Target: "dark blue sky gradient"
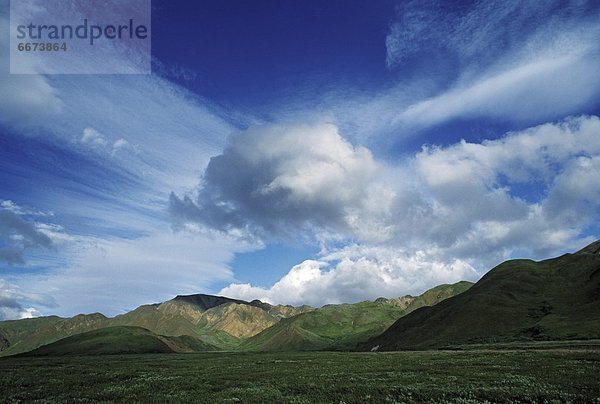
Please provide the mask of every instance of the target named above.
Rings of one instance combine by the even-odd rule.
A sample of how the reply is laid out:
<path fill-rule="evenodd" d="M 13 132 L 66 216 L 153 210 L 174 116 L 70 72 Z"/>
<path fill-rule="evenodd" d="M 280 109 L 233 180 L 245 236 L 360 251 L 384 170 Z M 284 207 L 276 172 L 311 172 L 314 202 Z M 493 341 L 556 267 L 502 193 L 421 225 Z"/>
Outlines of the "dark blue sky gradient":
<path fill-rule="evenodd" d="M 394 15 L 394 6 L 392 1 L 305 1 L 300 8 L 297 1 L 246 1 L 216 0 L 192 2 L 177 0 L 154 2 L 153 29 L 161 34 L 152 36 L 153 56 L 174 66 L 184 66 L 198 75 L 192 83 L 182 83 L 204 96 L 225 104 L 246 109 L 259 105 L 275 103 L 282 99 L 299 96 L 308 97 L 320 95 L 325 89 L 340 85 L 349 85 L 373 90 L 383 87 L 394 74 L 387 70 L 384 63 L 386 54 L 385 41 L 389 23 Z"/>

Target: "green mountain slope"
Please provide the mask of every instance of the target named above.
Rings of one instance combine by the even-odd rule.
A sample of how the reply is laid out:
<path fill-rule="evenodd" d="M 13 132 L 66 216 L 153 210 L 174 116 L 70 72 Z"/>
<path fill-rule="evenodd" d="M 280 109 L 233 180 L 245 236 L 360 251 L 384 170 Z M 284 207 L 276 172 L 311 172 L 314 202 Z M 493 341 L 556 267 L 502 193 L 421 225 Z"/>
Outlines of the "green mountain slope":
<path fill-rule="evenodd" d="M 301 351 L 324 350 L 330 347 L 333 341 L 329 338 L 325 338 L 303 328 L 296 324 L 293 318 L 282 320 L 274 326 L 269 328 L 252 338 L 242 343 L 239 349 L 245 351 Z"/>
<path fill-rule="evenodd" d="M 490 271 L 469 290 L 432 307 L 421 308 L 395 322 L 386 332 L 362 345 L 360 349 L 369 350 L 377 346 L 379 350 L 423 349 L 462 344 L 532 340 L 588 339 L 600 337 L 600 241 L 574 254 L 566 254 L 560 257 L 537 262 L 529 260 L 512 260 L 501 264 Z"/>
<path fill-rule="evenodd" d="M 380 299 L 351 304 L 328 305 L 310 312 L 283 320 L 253 337 L 243 342 L 240 346 L 241 350 L 263 351 L 284 350 L 319 350 L 332 349 L 339 350 L 350 349 L 358 343 L 380 334 L 399 318 L 409 312 L 424 305 L 435 304 L 440 301 L 468 289 L 472 284 L 468 282 L 460 282 L 453 285 L 441 285 L 424 293 L 417 297 L 407 296 L 397 299 Z"/>
<path fill-rule="evenodd" d="M 54 316 L 10 321 L 0 322 L 0 331 L 5 337 L 8 342 L 7 346 L 0 353 L 1 356 L 10 355 L 22 352 L 26 352 L 41 346 L 61 339 L 69 336 L 109 326 L 109 319 L 98 312 L 87 315 L 78 315 L 67 319 Z"/>
<path fill-rule="evenodd" d="M 46 317 L 41 317 L 18 320 L 9 320 L 0 322 L 0 334 L 6 342 L 7 346 L 6 347 L 10 346 L 10 341 L 18 341 L 22 339 L 28 338 L 38 330 L 52 325 L 65 319 L 63 319 L 57 316 L 50 316 Z"/>
<path fill-rule="evenodd" d="M 85 338 L 92 336 L 97 339 L 104 335 L 112 342 L 112 337 L 102 333 L 94 334 L 95 331 L 109 328 L 124 329 L 135 326 L 149 331 L 161 341 L 172 347 L 179 340 L 182 345 L 173 349 L 178 352 L 203 350 L 207 347 L 229 350 L 296 350 L 349 349 L 358 343 L 379 334 L 401 316 L 424 305 L 430 305 L 464 290 L 471 285 L 467 281 L 452 285 L 441 285 L 417 297 L 407 296 L 395 299 L 378 299 L 374 302 L 362 302 L 354 304 L 329 305 L 316 310 L 308 306 L 297 307 L 267 304 L 259 301 L 245 302 L 220 296 L 198 295 L 179 296 L 164 303 L 143 305 L 128 313 L 110 319 L 101 314 L 79 315 L 72 318 L 47 317 L 25 320 L 0 322 L 0 356 L 11 355 L 29 351 L 71 337 L 85 334 Z M 136 339 L 149 340 L 148 336 L 141 337 L 136 334 Z M 107 347 L 102 347 L 105 352 L 113 352 Z"/>
<path fill-rule="evenodd" d="M 406 308 L 405 315 L 422 307 L 428 306 L 432 306 L 446 299 L 464 292 L 473 286 L 473 283 L 466 281 L 462 281 L 449 285 L 440 285 L 428 290 L 419 296 L 418 296 L 411 301 Z"/>
<path fill-rule="evenodd" d="M 31 356 L 91 355 L 126 354 L 190 352 L 215 350 L 215 348 L 192 337 L 169 337 L 161 336 L 141 327 L 132 327 L 118 326 L 104 328 L 71 336 L 43 346 L 21 355 Z"/>
<path fill-rule="evenodd" d="M 311 307 L 274 306 L 257 300 L 249 302 L 218 296 L 199 294 L 195 295 L 178 296 L 171 300 L 158 304 L 143 305 L 128 313 L 109 318 L 97 313 L 88 315 L 79 315 L 67 319 L 54 316 L 14 321 L 0 322 L 0 357 L 28 351 L 73 335 L 108 327 L 121 326 L 143 327 L 159 335 L 170 336 L 187 336 L 199 339 L 207 344 L 225 349 L 232 349 L 238 346 L 241 341 L 252 336 L 276 323 L 281 319 L 311 310 Z"/>

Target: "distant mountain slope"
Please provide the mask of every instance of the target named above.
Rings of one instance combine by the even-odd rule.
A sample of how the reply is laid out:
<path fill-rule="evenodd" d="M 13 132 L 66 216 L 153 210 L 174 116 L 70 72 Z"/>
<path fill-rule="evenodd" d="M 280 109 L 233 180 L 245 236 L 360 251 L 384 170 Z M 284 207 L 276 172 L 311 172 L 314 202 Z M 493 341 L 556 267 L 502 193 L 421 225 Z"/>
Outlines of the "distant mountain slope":
<path fill-rule="evenodd" d="M 0 322 L 0 330 L 8 341 L 8 345 L 0 353 L 3 356 L 29 351 L 42 345 L 73 335 L 109 326 L 110 324 L 108 318 L 99 313 L 95 313 L 87 315 L 80 314 L 71 318 L 62 318 L 54 316 Z"/>
<path fill-rule="evenodd" d="M 11 345 L 10 341 L 17 341 L 28 338 L 34 333 L 39 330 L 64 320 L 64 319 L 57 316 L 48 316 L 46 317 L 40 317 L 28 319 L 14 320 L 9 320 L 0 322 L 0 333 L 6 341 L 8 345 L 7 347 Z"/>
<path fill-rule="evenodd" d="M 442 285 L 427 291 L 418 297 L 406 296 L 396 299 L 388 299 L 380 298 L 375 301 L 368 301 L 352 304 L 327 305 L 319 309 L 283 320 L 253 337 L 243 342 L 240 346 L 241 350 L 265 351 L 280 350 L 303 350 L 350 349 L 357 344 L 381 333 L 399 318 L 409 312 L 425 305 L 431 305 L 468 289 L 472 284 L 468 282 L 460 282 L 452 285 Z"/>
<path fill-rule="evenodd" d="M 284 319 L 276 325 L 265 330 L 259 334 L 241 344 L 239 349 L 243 351 L 301 351 L 324 350 L 330 347 L 334 343 L 331 339 L 323 337 L 303 328 L 295 323 L 292 318 L 288 319 Z"/>
<path fill-rule="evenodd" d="M 379 350 L 424 349 L 460 344 L 528 340 L 552 340 L 600 338 L 600 242 L 596 242 L 574 254 L 566 254 L 560 257 L 537 262 L 529 260 L 512 260 L 501 264 L 490 271 L 478 282 L 466 292 L 444 301 L 435 306 L 422 308 L 396 321 L 386 332 L 362 345 L 360 349 L 369 350 L 377 346 Z"/>
<path fill-rule="evenodd" d="M 0 355 L 4 356 L 30 351 L 42 346 L 85 333 L 85 338 L 100 338 L 104 333 L 86 333 L 117 327 L 140 327 L 156 335 L 159 340 L 170 346 L 178 339 L 187 339 L 186 346 L 192 343 L 227 350 L 284 350 L 349 349 L 356 344 L 382 332 L 401 316 L 423 306 L 432 304 L 467 289 L 471 284 L 467 282 L 461 282 L 454 285 L 442 285 L 428 291 L 419 297 L 406 296 L 394 299 L 379 298 L 374 302 L 362 302 L 354 304 L 329 305 L 316 310 L 309 306 L 298 307 L 266 304 L 257 300 L 249 302 L 218 296 L 200 295 L 178 296 L 166 302 L 141 306 L 130 312 L 109 319 L 98 313 L 87 315 L 78 315 L 72 318 L 46 317 L 34 319 L 0 322 Z M 146 341 L 151 337 L 135 334 L 135 338 Z M 106 345 L 103 350 L 112 352 Z M 119 338 L 130 339 L 119 334 Z"/>
<path fill-rule="evenodd" d="M 200 339 L 207 344 L 225 349 L 236 348 L 242 340 L 252 336 L 276 323 L 283 318 L 314 309 L 308 306 L 295 307 L 278 305 L 274 306 L 257 300 L 249 302 L 218 296 L 198 294 L 196 295 L 178 296 L 171 300 L 158 304 L 143 305 L 130 312 L 112 318 L 108 318 L 98 313 L 87 315 L 80 315 L 66 319 L 54 316 L 14 321 L 0 322 L 0 355 L 4 356 L 28 351 L 63 338 L 94 330 L 116 326 L 131 326 L 145 328 L 159 335 L 170 336 L 188 336 Z"/>
<path fill-rule="evenodd" d="M 244 304 L 232 303 L 228 303 L 210 309 L 203 313 L 197 324 L 201 329 L 216 331 L 223 331 L 236 338 L 245 338 L 253 336 L 267 328 L 278 322 L 280 320 L 261 308 L 254 306 Z"/>
<path fill-rule="evenodd" d="M 192 337 L 169 337 L 161 336 L 141 327 L 134 327 L 119 326 L 104 328 L 71 336 L 38 348 L 21 355 L 31 356 L 91 355 L 126 354 L 191 352 L 216 350 L 213 346 L 206 344 Z"/>

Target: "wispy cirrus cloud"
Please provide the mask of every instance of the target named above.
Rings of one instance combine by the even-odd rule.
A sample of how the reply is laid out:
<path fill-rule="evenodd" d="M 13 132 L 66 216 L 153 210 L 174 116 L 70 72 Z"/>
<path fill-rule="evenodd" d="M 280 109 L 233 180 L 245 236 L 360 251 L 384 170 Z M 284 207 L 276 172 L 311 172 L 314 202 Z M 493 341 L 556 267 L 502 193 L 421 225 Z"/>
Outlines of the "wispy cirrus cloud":
<path fill-rule="evenodd" d="M 600 93 L 600 79 L 596 73 L 596 67 L 600 59 L 600 49 L 580 49 L 567 52 L 560 56 L 550 53 L 545 57 L 501 70 L 497 72 L 485 73 L 480 78 L 464 83 L 459 83 L 441 94 L 410 105 L 394 119 L 400 125 L 406 125 L 413 130 L 420 127 L 427 127 L 458 118 L 474 118 L 483 117 L 515 121 L 523 121 L 542 120 L 571 113 L 597 98 Z"/>
<path fill-rule="evenodd" d="M 211 237 L 189 232 L 172 233 L 167 224 L 143 236 L 128 238 L 105 235 L 92 236 L 86 235 L 76 235 L 61 247 L 65 262 L 61 267 L 40 274 L 29 273 L 9 279 L 22 293 L 43 292 L 51 295 L 55 304 L 52 308 L 52 314 L 69 315 L 101 311 L 106 315 L 117 315 L 131 310 L 139 305 L 168 300 L 179 294 L 191 294 L 209 290 L 212 285 L 230 282 L 235 278 L 227 265 L 233 260 L 234 251 L 248 251 L 255 247 L 214 233 Z M 37 307 L 39 312 L 49 315 L 48 308 L 29 303 L 33 307 Z M 15 299 L 23 306 L 29 305 L 25 299 Z"/>
<path fill-rule="evenodd" d="M 416 54 L 426 54 L 435 49 L 443 48 L 465 66 L 475 63 L 481 67 L 496 63 L 499 57 L 524 51 L 529 55 L 544 51 L 545 47 L 553 45 L 564 40 L 565 35 L 573 33 L 585 34 L 585 28 L 596 28 L 599 8 L 594 1 L 566 1 L 554 0 L 542 2 L 525 2 L 510 0 L 499 3 L 483 2 L 466 3 L 458 5 L 434 1 L 408 1 L 398 5 L 396 9 L 397 16 L 391 23 L 389 32 L 386 38 L 387 64 L 390 68 L 401 68 L 405 61 Z"/>
<path fill-rule="evenodd" d="M 282 107 L 274 106 L 272 114 L 278 119 L 291 120 L 301 118 L 333 122 L 353 140 L 375 149 L 402 142 L 409 138 L 426 136 L 428 130 L 458 122 L 475 122 L 500 123 L 516 129 L 564 118 L 569 114 L 592 113 L 600 101 L 600 80 L 596 72 L 600 59 L 600 46 L 596 38 L 600 35 L 600 7 L 593 1 L 505 2 L 448 3 L 433 1 L 408 1 L 398 5 L 385 40 L 387 64 L 391 78 L 385 87 L 374 90 L 347 86 L 332 89 L 316 99 L 294 100 Z M 460 132 L 445 135 L 460 137 Z"/>
<path fill-rule="evenodd" d="M 432 126 L 458 118 L 488 118 L 529 123 L 564 117 L 598 99 L 600 92 L 600 80 L 596 72 L 600 57 L 600 47 L 596 39 L 600 33 L 600 9 L 595 2 L 563 2 L 557 1 L 526 3 L 515 1 L 498 3 L 478 3 L 462 8 L 455 8 L 436 2 L 408 2 L 398 8 L 398 22 L 393 23 L 387 38 L 387 66 L 402 68 L 402 63 L 416 53 L 425 58 L 431 48 L 442 47 L 448 54 L 448 63 L 456 65 L 454 77 L 446 78 L 446 83 L 439 83 L 443 89 L 422 100 L 415 100 L 402 108 L 393 122 L 409 131 Z"/>
<path fill-rule="evenodd" d="M 222 148 L 228 134 L 235 129 L 227 114 L 211 102 L 158 75 L 36 75 L 35 65 L 30 66 L 29 75 L 9 75 L 7 63 L 0 71 L 0 92 L 12 95 L 0 99 L 0 129 L 2 136 L 0 181 L 4 184 L 2 198 L 33 205 L 43 211 L 51 209 L 56 213 L 52 220 L 7 210 L 0 211 L 0 271 L 12 277 L 8 280 L 25 294 L 50 291 L 59 304 L 53 311 L 69 316 L 84 310 L 105 310 L 109 315 L 154 300 L 156 296 L 167 298 L 185 289 L 195 293 L 231 276 L 227 263 L 235 252 L 249 249 L 242 243 L 215 242 L 210 236 L 195 235 L 193 243 L 184 234 L 172 234 L 167 208 L 169 193 L 174 190 L 180 193 L 196 184 L 200 169 Z M 146 277 L 146 270 L 153 284 L 137 293 L 130 293 L 125 290 L 136 290 L 135 277 Z M 121 291 L 120 298 L 97 299 L 97 307 L 92 307 L 93 299 L 112 289 Z M 8 1 L 0 0 L 0 19 L 8 24 Z M 23 307 L 37 307 L 38 312 L 47 314 L 47 307 L 31 305 L 17 295 L 17 302 Z M 130 275 L 121 277 L 94 262 L 102 262 Z M 8 56 L 8 37 L 1 36 L 0 51 Z M 129 56 L 124 54 L 110 63 L 127 65 Z M 89 245 L 100 245 L 105 255 L 93 254 Z M 192 245 L 211 245 L 209 254 L 200 247 L 193 249 Z M 24 265 L 27 273 L 14 275 Z M 86 60 L 87 63 L 109 63 L 108 61 Z M 129 252 L 139 259 L 127 259 Z M 172 248 L 161 248 L 162 241 Z M 81 296 L 89 296 L 87 303 Z"/>

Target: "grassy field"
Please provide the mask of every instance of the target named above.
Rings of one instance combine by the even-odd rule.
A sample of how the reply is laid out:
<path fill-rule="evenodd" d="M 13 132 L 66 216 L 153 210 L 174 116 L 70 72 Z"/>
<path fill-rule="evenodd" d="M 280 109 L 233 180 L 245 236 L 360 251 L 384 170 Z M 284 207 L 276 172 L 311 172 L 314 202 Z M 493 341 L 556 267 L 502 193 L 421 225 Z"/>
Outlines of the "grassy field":
<path fill-rule="evenodd" d="M 562 349 L 541 351 L 484 351 L 369 353 L 227 353 L 171 354 L 44 358 L 0 358 L 0 398 L 1 402 L 64 401 L 209 402 L 286 402 L 294 403 L 323 402 L 397 402 L 426 401 L 463 403 L 487 401 L 500 402 L 600 402 L 600 350 L 567 350 Z"/>

